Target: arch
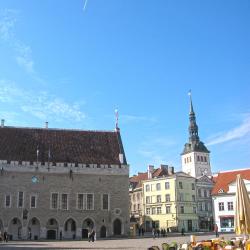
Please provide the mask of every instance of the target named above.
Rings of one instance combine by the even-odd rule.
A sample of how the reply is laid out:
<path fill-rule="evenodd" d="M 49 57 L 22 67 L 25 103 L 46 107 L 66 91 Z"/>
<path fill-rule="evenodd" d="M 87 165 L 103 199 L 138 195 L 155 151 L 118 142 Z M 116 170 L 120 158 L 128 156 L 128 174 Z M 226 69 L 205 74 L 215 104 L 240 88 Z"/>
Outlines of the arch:
<path fill-rule="evenodd" d="M 28 225 L 28 239 L 37 240 L 40 238 L 40 222 L 38 218 L 34 217 L 30 219 Z"/>
<path fill-rule="evenodd" d="M 115 236 L 117 236 L 121 235 L 122 229 L 122 223 L 120 219 L 118 218 L 116 218 L 113 222 L 113 232 Z"/>
<path fill-rule="evenodd" d="M 58 232 L 59 228 L 57 220 L 54 218 L 50 218 L 47 222 L 46 226 L 47 234 L 47 239 L 57 239 L 58 237 Z"/>
<path fill-rule="evenodd" d="M 107 230 L 105 226 L 103 226 L 105 225 L 101 226 L 100 231 L 100 237 L 102 238 L 106 238 L 107 234 Z"/>
<path fill-rule="evenodd" d="M 67 239 L 75 239 L 76 235 L 76 221 L 74 219 L 70 218 L 69 218 L 65 221 L 64 226 L 64 238 Z"/>
<path fill-rule="evenodd" d="M 9 222 L 8 231 L 8 232 L 10 240 L 17 240 L 22 238 L 22 224 L 20 219 L 16 217 L 15 217 Z"/>
<path fill-rule="evenodd" d="M 89 217 L 88 217 L 84 219 L 82 225 L 82 238 L 88 238 L 88 234 L 90 230 L 94 228 L 95 224 L 93 219 Z"/>

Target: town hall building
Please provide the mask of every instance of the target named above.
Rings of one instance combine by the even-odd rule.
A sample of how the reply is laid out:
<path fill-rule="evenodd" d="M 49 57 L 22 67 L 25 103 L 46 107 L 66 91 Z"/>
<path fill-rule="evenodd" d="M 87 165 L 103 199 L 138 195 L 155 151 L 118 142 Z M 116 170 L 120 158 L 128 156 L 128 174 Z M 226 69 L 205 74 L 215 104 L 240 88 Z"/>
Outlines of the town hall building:
<path fill-rule="evenodd" d="M 11 239 L 82 239 L 87 238 L 89 230 L 95 229 L 97 237 L 124 236 L 128 235 L 129 229 L 129 197 L 128 193 L 129 169 L 123 147 L 119 127 L 114 131 L 93 131 L 58 129 L 49 129 L 46 123 L 45 128 L 30 128 L 6 127 L 3 120 L 0 129 L 0 232 L 6 231 Z"/>

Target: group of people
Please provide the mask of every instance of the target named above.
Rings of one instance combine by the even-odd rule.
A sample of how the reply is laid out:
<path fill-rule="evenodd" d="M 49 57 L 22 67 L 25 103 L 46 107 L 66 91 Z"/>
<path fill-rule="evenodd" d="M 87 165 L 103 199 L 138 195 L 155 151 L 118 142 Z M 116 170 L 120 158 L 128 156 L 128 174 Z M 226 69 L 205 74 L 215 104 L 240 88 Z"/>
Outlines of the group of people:
<path fill-rule="evenodd" d="M 157 228 L 158 229 L 153 228 L 152 230 L 152 234 L 153 238 L 159 237 L 158 238 L 161 236 L 162 237 L 166 237 L 167 235 L 167 231 L 165 229 L 161 229 Z"/>
<path fill-rule="evenodd" d="M 0 243 L 1 241 L 8 242 L 8 235 L 6 231 L 2 234 L 1 230 L 0 233 Z"/>
<path fill-rule="evenodd" d="M 92 230 L 88 233 L 88 239 L 89 243 L 90 241 L 94 242 L 96 238 L 95 239 L 96 234 L 94 229 L 90 229 Z"/>

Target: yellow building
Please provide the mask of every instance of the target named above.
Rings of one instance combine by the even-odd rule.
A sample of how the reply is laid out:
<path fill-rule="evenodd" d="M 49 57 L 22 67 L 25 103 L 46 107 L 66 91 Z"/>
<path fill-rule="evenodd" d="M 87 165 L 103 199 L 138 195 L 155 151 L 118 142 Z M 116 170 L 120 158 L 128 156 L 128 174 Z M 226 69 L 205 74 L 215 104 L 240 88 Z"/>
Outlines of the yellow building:
<path fill-rule="evenodd" d="M 172 167 L 162 165 L 160 168 L 161 170 L 165 169 L 166 175 L 154 177 L 155 170 L 153 166 L 149 166 L 148 173 L 148 179 L 143 181 L 142 182 L 143 193 L 144 221 L 144 227 L 146 231 L 150 231 L 154 228 L 164 229 L 167 231 L 180 231 L 184 228 L 185 232 L 189 231 L 194 231 L 198 229 L 198 222 L 196 198 L 196 184 L 195 186 L 196 179 L 183 172 L 174 173 L 174 168 Z"/>

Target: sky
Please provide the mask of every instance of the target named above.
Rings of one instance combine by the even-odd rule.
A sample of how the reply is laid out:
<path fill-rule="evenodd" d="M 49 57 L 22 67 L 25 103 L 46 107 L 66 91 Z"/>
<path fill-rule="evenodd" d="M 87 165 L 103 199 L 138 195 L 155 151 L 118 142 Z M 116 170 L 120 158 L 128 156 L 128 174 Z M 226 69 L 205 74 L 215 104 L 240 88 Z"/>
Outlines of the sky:
<path fill-rule="evenodd" d="M 115 109 L 119 109 L 119 125 L 127 159 L 130 166 L 130 175 L 146 171 L 149 164 L 157 167 L 161 164 L 173 165 L 176 170 L 181 170 L 180 154 L 188 141 L 189 105 L 188 91 L 192 89 L 192 96 L 200 137 L 211 152 L 212 172 L 250 167 L 250 2 L 246 0 L 202 0 L 153 0 L 74 0 L 70 1 L 54 0 L 0 0 L 0 118 L 5 120 L 6 126 L 44 127 L 44 123 L 48 120 L 50 128 L 61 128 L 91 130 L 115 130 Z"/>

